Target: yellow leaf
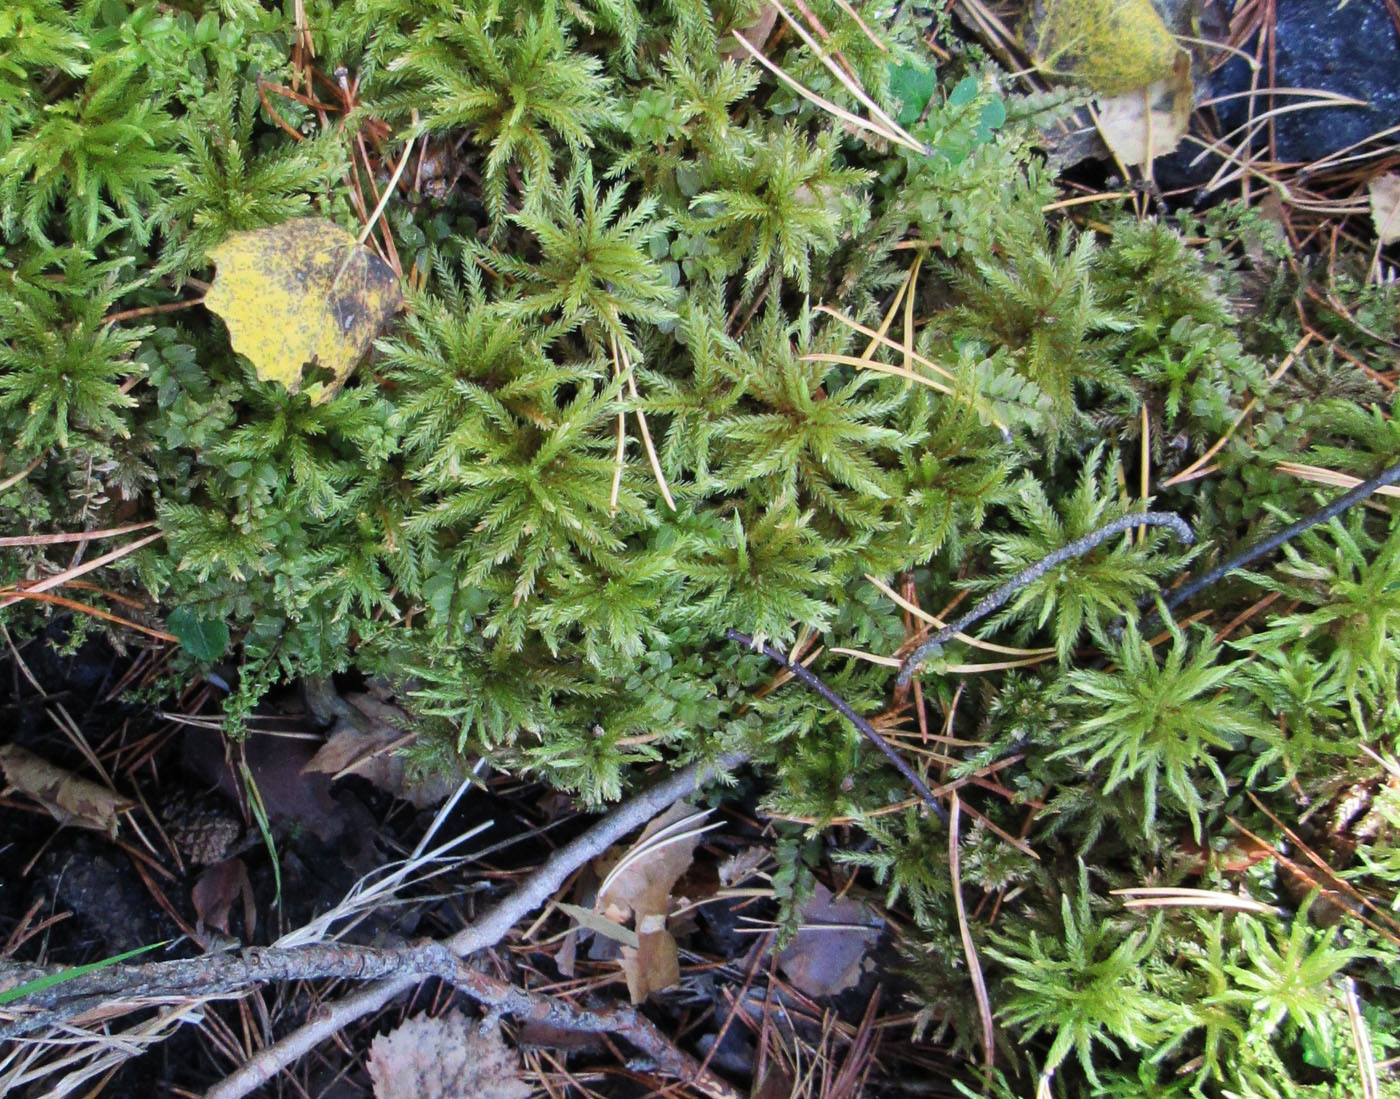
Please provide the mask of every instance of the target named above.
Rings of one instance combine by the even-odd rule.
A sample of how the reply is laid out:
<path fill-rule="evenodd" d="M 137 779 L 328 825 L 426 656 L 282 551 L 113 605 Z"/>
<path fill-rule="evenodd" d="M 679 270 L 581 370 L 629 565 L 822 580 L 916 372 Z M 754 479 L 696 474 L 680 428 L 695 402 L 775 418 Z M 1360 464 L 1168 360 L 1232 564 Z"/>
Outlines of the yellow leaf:
<path fill-rule="evenodd" d="M 295 393 L 302 388 L 304 366 L 311 362 L 331 373 L 330 381 L 314 381 L 305 388 L 316 403 L 326 401 L 339 389 L 382 327 L 402 305 L 402 293 L 392 270 L 345 230 L 325 219 L 301 217 L 273 227 L 237 233 L 209 252 L 218 272 L 203 302 L 227 324 L 233 349 L 251 360 L 260 379 L 279 382 Z"/>
<path fill-rule="evenodd" d="M 1101 96 L 1114 96 L 1170 77 L 1175 59 L 1182 51 L 1150 0 L 1043 0 L 1036 4 L 1030 28 L 1035 56 L 1042 69 L 1083 82 Z"/>

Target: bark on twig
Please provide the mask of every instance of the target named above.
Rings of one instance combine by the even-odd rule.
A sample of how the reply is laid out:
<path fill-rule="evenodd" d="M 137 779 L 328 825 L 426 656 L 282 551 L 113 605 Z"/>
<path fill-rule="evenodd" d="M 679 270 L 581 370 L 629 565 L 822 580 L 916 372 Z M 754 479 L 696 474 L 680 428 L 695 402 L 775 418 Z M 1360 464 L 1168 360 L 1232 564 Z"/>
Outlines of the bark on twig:
<path fill-rule="evenodd" d="M 802 664 L 790 661 L 780 651 L 732 628 L 725 632 L 729 639 L 762 653 L 783 668 L 826 701 L 841 714 L 886 757 L 940 819 L 947 821 L 948 815 L 936 796 L 910 764 L 863 718 L 838 694 Z"/>
<path fill-rule="evenodd" d="M 21 1018 L 0 1029 L 0 1039 L 11 1039 L 63 1024 L 87 1012 L 114 1006 L 114 1001 L 134 1008 L 151 1000 L 166 1001 L 186 996 L 210 998 L 238 995 L 261 984 L 277 981 L 318 979 L 439 978 L 480 1003 L 502 1013 L 581 1033 L 609 1033 L 624 1038 L 650 1058 L 662 1074 L 690 1081 L 718 1099 L 739 1099 L 736 1093 L 662 1035 L 649 1020 L 627 1004 L 597 1009 L 581 1008 L 558 998 L 528 992 L 478 969 L 439 942 L 429 941 L 396 948 L 377 948 L 335 943 L 321 943 L 289 948 L 256 949 L 164 963 L 111 967 L 33 993 L 23 1004 L 50 1008 Z M 25 982 L 58 971 L 62 967 L 15 966 L 0 970 L 0 981 L 23 974 Z"/>

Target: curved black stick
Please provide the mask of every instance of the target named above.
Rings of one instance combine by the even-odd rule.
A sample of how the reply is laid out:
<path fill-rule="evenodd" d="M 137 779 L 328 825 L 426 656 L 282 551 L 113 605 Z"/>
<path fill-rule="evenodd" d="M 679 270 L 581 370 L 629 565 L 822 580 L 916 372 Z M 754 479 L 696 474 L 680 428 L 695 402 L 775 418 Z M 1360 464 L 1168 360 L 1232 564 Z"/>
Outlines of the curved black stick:
<path fill-rule="evenodd" d="M 1108 539 L 1138 526 L 1164 526 L 1170 528 L 1182 544 L 1189 545 L 1194 541 L 1194 535 L 1189 525 L 1175 513 L 1146 512 L 1121 517 L 1058 549 L 1017 575 L 984 598 L 963 616 L 942 628 L 911 653 L 902 664 L 895 684 L 901 688 L 907 686 L 918 667 L 933 652 L 953 636 L 1000 607 L 1018 591 L 1063 562 L 1086 554 Z"/>
<path fill-rule="evenodd" d="M 1234 570 L 1263 555 L 1272 552 L 1293 538 L 1314 526 L 1330 520 L 1383 487 L 1400 483 L 1400 463 L 1396 463 L 1371 479 L 1362 482 L 1330 503 L 1305 518 L 1296 521 L 1251 546 L 1245 548 L 1201 576 L 1163 595 L 1166 608 L 1172 610 Z"/>
<path fill-rule="evenodd" d="M 914 788 L 940 819 L 947 823 L 948 814 L 930 789 L 908 762 L 885 741 L 866 720 L 856 713 L 846 701 L 803 665 L 790 662 L 784 655 L 766 643 L 758 644 L 750 637 L 734 629 L 726 629 L 726 637 L 761 653 L 790 672 L 793 676 L 819 695 L 852 723 L 893 765 Z"/>

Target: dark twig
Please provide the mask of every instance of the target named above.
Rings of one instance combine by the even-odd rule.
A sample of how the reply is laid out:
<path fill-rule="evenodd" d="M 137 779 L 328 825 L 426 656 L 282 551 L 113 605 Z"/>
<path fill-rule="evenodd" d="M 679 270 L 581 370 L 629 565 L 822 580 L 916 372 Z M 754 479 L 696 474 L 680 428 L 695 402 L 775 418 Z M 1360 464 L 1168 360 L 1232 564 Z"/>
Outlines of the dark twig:
<path fill-rule="evenodd" d="M 1163 595 L 1166 608 L 1171 611 L 1228 574 L 1255 559 L 1272 552 L 1290 540 L 1314 526 L 1329 521 L 1380 489 L 1400 482 L 1400 463 L 1396 463 L 1371 479 L 1362 482 L 1330 503 L 1310 515 L 1296 521 L 1252 545 L 1238 552 L 1219 565 L 1197 578 Z"/>
<path fill-rule="evenodd" d="M 1068 560 L 1087 554 L 1105 541 L 1128 530 L 1142 526 L 1163 526 L 1169 528 L 1184 545 L 1191 545 L 1195 537 L 1189 525 L 1175 513 L 1147 512 L 1120 517 L 1049 554 L 996 589 L 960 618 L 942 628 L 911 653 L 901 666 L 895 685 L 902 688 L 906 686 L 921 664 L 947 641 L 1004 604 L 1020 589 L 1042 577 L 1053 568 Z"/>
<path fill-rule="evenodd" d="M 791 663 L 783 654 L 766 643 L 760 644 L 750 637 L 734 629 L 727 629 L 726 637 L 761 653 L 784 668 L 805 685 L 819 695 L 846 718 L 883 754 L 913 787 L 941 820 L 948 821 L 948 814 L 931 790 L 907 761 L 886 742 L 867 721 L 854 711 L 846 701 L 803 665 Z"/>

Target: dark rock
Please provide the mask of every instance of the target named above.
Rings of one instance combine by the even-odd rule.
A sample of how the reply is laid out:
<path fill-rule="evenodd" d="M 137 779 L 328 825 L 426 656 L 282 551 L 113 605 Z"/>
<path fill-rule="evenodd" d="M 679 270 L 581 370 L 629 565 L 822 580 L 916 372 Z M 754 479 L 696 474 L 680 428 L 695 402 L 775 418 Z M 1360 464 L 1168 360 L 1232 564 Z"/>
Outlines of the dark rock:
<path fill-rule="evenodd" d="M 1367 101 L 1366 107 L 1307 108 L 1278 115 L 1273 119 L 1276 155 L 1283 162 L 1311 163 L 1362 142 L 1378 132 L 1400 125 L 1400 33 L 1383 0 L 1349 0 L 1339 11 L 1336 0 L 1276 0 L 1277 22 L 1275 33 L 1275 87 L 1327 91 Z M 1213 138 L 1202 128 L 1199 111 L 1192 119 L 1191 135 L 1177 150 L 1153 162 L 1154 180 L 1165 193 L 1202 187 L 1218 175 L 1234 175 L 1234 166 L 1202 145 Z M 1197 99 L 1215 99 L 1250 90 L 1251 70 L 1241 58 L 1234 57 L 1208 80 Z M 1231 152 L 1239 146 L 1252 113 L 1248 95 L 1220 102 L 1212 109 L 1218 124 L 1213 133 L 1222 136 L 1241 130 L 1226 143 Z M 1304 102 L 1306 97 L 1255 95 L 1252 115 L 1256 118 L 1274 107 Z M 1270 131 L 1263 125 L 1253 137 L 1252 152 L 1266 151 Z M 1244 51 L 1253 57 L 1258 37 L 1245 44 Z M 1219 28 L 1213 28 L 1212 37 L 1223 37 Z M 1203 73 L 1196 71 L 1199 88 Z M 1198 193 L 1196 202 L 1209 197 Z"/>
<path fill-rule="evenodd" d="M 1400 125 L 1400 32 L 1384 0 L 1350 0 L 1339 8 L 1337 0 L 1276 0 L 1274 87 L 1323 90 L 1367 101 L 1367 107 L 1310 108 L 1279 115 L 1273 120 L 1277 155 L 1283 161 L 1311 162 L 1362 142 L 1382 130 Z M 1249 89 L 1250 69 L 1240 58 L 1234 58 L 1221 70 L 1213 93 L 1217 96 Z M 1223 103 L 1216 109 L 1225 133 L 1247 123 L 1250 114 L 1248 96 Z M 1271 108 L 1267 96 L 1255 97 L 1255 116 Z M 1274 106 L 1300 101 L 1298 96 L 1277 97 Z M 1257 139 L 1260 148 L 1267 139 L 1266 129 Z M 1253 55 L 1254 42 L 1244 48 Z"/>

